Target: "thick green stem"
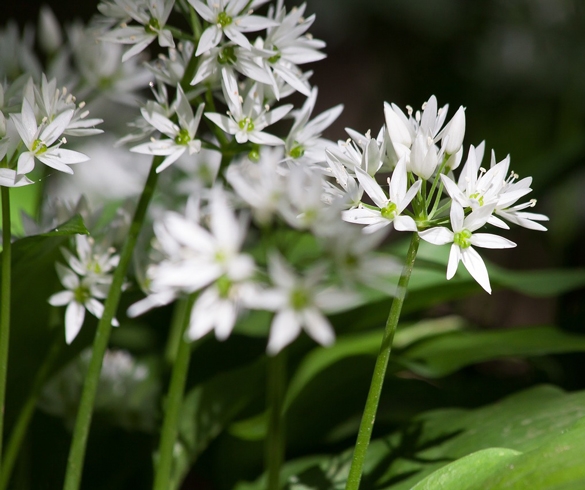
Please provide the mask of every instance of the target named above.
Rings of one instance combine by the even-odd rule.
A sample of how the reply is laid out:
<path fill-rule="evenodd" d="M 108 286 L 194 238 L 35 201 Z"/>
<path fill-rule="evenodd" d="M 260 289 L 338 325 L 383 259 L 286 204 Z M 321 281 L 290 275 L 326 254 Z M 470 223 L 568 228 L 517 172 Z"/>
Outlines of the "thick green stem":
<path fill-rule="evenodd" d="M 111 286 L 104 307 L 104 312 L 98 324 L 96 335 L 94 341 L 91 359 L 85 379 L 69 454 L 64 486 L 64 490 L 78 490 L 80 485 L 87 442 L 93 411 L 93 407 L 103 360 L 108 345 L 111 329 L 111 323 L 117 309 L 125 277 L 139 233 L 143 224 L 147 209 L 155 189 L 158 175 L 155 168 L 162 162 L 162 157 L 154 157 L 146 183 L 139 201 L 125 242 L 120 255 L 120 262 L 114 273 Z"/>
<path fill-rule="evenodd" d="M 53 367 L 54 362 L 61 349 L 63 342 L 60 335 L 53 343 L 47 355 L 35 377 L 31 391 L 24 405 L 20 410 L 17 421 L 11 433 L 6 449 L 5 457 L 3 461 L 2 471 L 0 474 L 0 490 L 5 490 L 8 485 L 12 471 L 37 404 L 42 389 Z"/>
<path fill-rule="evenodd" d="M 269 421 L 268 432 L 265 443 L 265 465 L 267 469 L 267 490 L 278 490 L 280 487 L 280 474 L 282 465 L 284 460 L 285 440 L 285 429 L 284 420 L 282 415 L 286 383 L 286 358 L 285 351 L 282 351 L 276 355 L 268 358 L 267 369 L 267 398 L 269 409 Z"/>
<path fill-rule="evenodd" d="M 159 447 L 158 459 L 155 470 L 154 490 L 168 490 L 171 486 L 174 447 L 176 440 L 180 415 L 191 354 L 191 347 L 182 334 L 173 367 L 169 389 L 165 403 L 165 412 Z M 185 306 L 180 311 L 183 315 L 181 323 L 183 335 L 189 323 L 190 314 L 195 297 L 194 293 L 188 299 Z"/>
<path fill-rule="evenodd" d="M 0 297 L 0 476 L 3 472 L 2 463 L 2 445 L 5 407 L 5 400 L 9 346 L 10 314 L 11 290 L 11 232 L 9 188 L 2 186 L 1 191 L 2 215 L 2 271 Z"/>
<path fill-rule="evenodd" d="M 398 283 L 398 289 L 389 313 L 380 350 L 377 358 L 365 407 L 360 425 L 350 470 L 345 490 L 358 490 L 362 476 L 365 459 L 372 433 L 383 384 L 396 328 L 399 320 L 409 281 L 417 254 L 420 238 L 417 233 L 413 233 L 403 270 Z"/>

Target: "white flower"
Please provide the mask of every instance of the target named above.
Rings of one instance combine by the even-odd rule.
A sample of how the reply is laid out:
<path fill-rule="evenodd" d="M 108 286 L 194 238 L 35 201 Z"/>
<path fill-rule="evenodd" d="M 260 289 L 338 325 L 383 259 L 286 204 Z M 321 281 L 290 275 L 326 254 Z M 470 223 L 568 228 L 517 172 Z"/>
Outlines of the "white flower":
<path fill-rule="evenodd" d="M 460 260 L 472 276 L 487 292 L 491 294 L 491 288 L 487 269 L 482 259 L 472 246 L 496 249 L 516 247 L 516 244 L 500 236 L 484 233 L 472 233 L 486 224 L 494 209 L 494 205 L 486 205 L 475 210 L 465 217 L 463 207 L 456 201 L 452 201 L 450 215 L 452 231 L 445 227 L 436 227 L 418 233 L 422 239 L 436 245 L 444 245 L 452 242 L 447 269 L 447 279 L 452 279 L 457 269 Z"/>
<path fill-rule="evenodd" d="M 284 105 L 272 110 L 263 105 L 262 87 L 254 83 L 243 101 L 240 96 L 236 78 L 233 73 L 222 68 L 223 91 L 230 110 L 227 117 L 217 113 L 205 113 L 205 116 L 227 133 L 234 135 L 237 142 L 241 144 L 250 141 L 254 143 L 273 146 L 284 145 L 284 140 L 261 130 L 281 119 L 293 108 L 291 104 Z"/>
<path fill-rule="evenodd" d="M 272 322 L 267 350 L 269 354 L 276 354 L 295 339 L 303 329 L 317 342 L 323 345 L 330 345 L 334 342 L 335 336 L 333 329 L 323 312 L 339 311 L 350 307 L 356 303 L 356 298 L 355 294 L 318 286 L 324 272 L 322 268 L 315 268 L 302 277 L 297 276 L 278 254 L 274 253 L 269 257 L 268 267 L 270 278 L 275 287 L 257 294 L 248 300 L 248 306 L 257 309 L 262 309 L 276 312 Z"/>
<path fill-rule="evenodd" d="M 407 190 L 407 177 L 405 160 L 401 159 L 397 164 L 391 178 L 388 179 L 389 187 L 389 198 L 374 178 L 359 168 L 355 169 L 357 178 L 365 191 L 374 202 L 378 209 L 372 209 L 368 207 L 359 207 L 355 209 L 347 210 L 342 213 L 343 220 L 353 223 L 368 225 L 362 230 L 368 234 L 393 223 L 395 229 L 401 231 L 417 231 L 417 226 L 413 218 L 401 214 L 412 200 L 420 188 L 422 181 L 418 180 Z"/>
<path fill-rule="evenodd" d="M 190 85 L 195 85 L 219 73 L 222 68 L 231 70 L 235 70 L 247 77 L 258 82 L 269 85 L 274 85 L 275 81 L 273 76 L 267 67 L 256 62 L 258 57 L 267 56 L 265 53 L 252 47 L 247 49 L 232 43 L 228 43 L 223 45 L 212 48 L 204 54 L 192 81 Z"/>
<path fill-rule="evenodd" d="M 147 108 L 142 109 L 142 114 L 145 120 L 159 131 L 171 139 L 154 140 L 134 147 L 129 151 L 144 154 L 167 156 L 155 171 L 160 172 L 172 164 L 186 151 L 191 155 L 200 151 L 202 142 L 195 137 L 204 107 L 203 103 L 199 104 L 195 117 L 189 102 L 179 84 L 177 91 L 176 110 L 179 122 L 179 126 L 157 111 L 148 111 Z"/>
<path fill-rule="evenodd" d="M 66 289 L 51 296 L 48 301 L 52 306 L 63 306 L 67 305 L 65 316 L 65 336 L 67 344 L 71 343 L 79 333 L 85 317 L 85 309 L 98 318 L 101 318 L 104 308 L 103 304 L 98 300 L 106 297 L 109 284 L 97 283 L 93 278 L 88 276 L 81 279 L 75 272 L 59 263 L 56 266 L 58 275 L 62 284 Z M 117 319 L 112 319 L 112 325 L 117 326 L 118 324 Z"/>
<path fill-rule="evenodd" d="M 134 2 L 126 0 L 115 0 L 115 3 L 120 7 L 133 19 L 142 25 L 141 27 L 135 26 L 126 26 L 125 24 L 106 33 L 101 36 L 101 40 L 123 44 L 134 44 L 122 57 L 123 62 L 141 52 L 158 37 L 160 47 L 173 47 L 175 46 L 172 34 L 168 29 L 164 29 L 165 25 L 176 0 L 148 0 L 143 3 Z"/>
<path fill-rule="evenodd" d="M 226 178 L 235 191 L 252 209 L 255 218 L 262 225 L 269 224 L 278 210 L 282 209 L 283 200 L 286 190 L 286 181 L 279 163 L 282 159 L 282 148 L 261 147 L 259 162 L 254 163 L 247 159 L 238 164 L 231 164 L 226 171 Z"/>
<path fill-rule="evenodd" d="M 303 18 L 306 4 L 294 8 L 287 14 L 282 0 L 278 0 L 275 10 L 271 7 L 269 17 L 275 20 L 275 27 L 268 28 L 265 40 L 259 38 L 255 46 L 272 55 L 263 62 L 268 64 L 272 71 L 299 92 L 307 96 L 310 96 L 310 86 L 304 78 L 297 65 L 317 61 L 327 57 L 318 50 L 326 46 L 322 40 L 313 39 L 309 34 L 305 34 L 314 21 L 315 15 Z M 280 98 L 278 87 L 275 87 L 275 97 Z"/>
<path fill-rule="evenodd" d="M 37 124 L 34 111 L 27 99 L 25 98 L 22 105 L 22 112 L 11 117 L 20 136 L 28 151 L 22 152 L 18 159 L 17 168 L 17 174 L 26 174 L 33 170 L 35 158 L 48 166 L 60 171 L 71 174 L 73 173 L 69 165 L 89 160 L 87 156 L 76 151 L 59 148 L 64 140 L 53 145 L 66 129 L 75 111 L 71 109 L 61 113 L 45 126 L 43 122 L 39 128 Z"/>
<path fill-rule="evenodd" d="M 35 183 L 29 179 L 24 175 L 17 174 L 16 170 L 5 168 L 0 168 L 0 186 L 7 187 L 19 187 L 31 184 Z"/>
<path fill-rule="evenodd" d="M 111 247 L 101 250 L 101 247 L 97 246 L 92 238 L 85 235 L 75 235 L 77 256 L 63 247 L 62 252 L 67 261 L 70 268 L 76 273 L 81 276 L 86 276 L 92 279 L 96 283 L 102 283 L 109 284 L 111 280 L 110 274 L 119 262 L 119 255 L 115 254 L 115 249 Z"/>
<path fill-rule="evenodd" d="M 287 157 L 297 160 L 309 165 L 323 162 L 325 148 L 333 143 L 321 137 L 321 133 L 337 119 L 343 110 L 343 105 L 341 104 L 325 111 L 309 122 L 309 119 L 314 108 L 316 102 L 318 91 L 315 86 L 300 110 L 294 112 L 294 123 L 286 139 L 285 148 Z"/>
<path fill-rule="evenodd" d="M 242 13 L 249 0 L 208 0 L 204 2 L 200 0 L 188 0 L 200 16 L 210 24 L 201 35 L 195 56 L 199 56 L 206 51 L 211 49 L 218 45 L 224 34 L 232 41 L 242 47 L 250 49 L 251 45 L 247 38 L 242 34 L 246 32 L 255 32 L 278 24 L 272 20 L 264 17 L 251 15 L 251 10 Z"/>
<path fill-rule="evenodd" d="M 148 297 L 133 305 L 128 312 L 132 317 L 152 307 L 168 303 L 181 293 L 189 294 L 206 287 L 224 276 L 233 282 L 242 281 L 249 277 L 254 268 L 254 261 L 249 255 L 239 253 L 247 230 L 247 222 L 243 219 L 238 220 L 228 203 L 226 194 L 221 188 L 217 187 L 212 190 L 210 201 L 209 231 L 199 224 L 190 219 L 173 212 L 168 212 L 161 221 L 155 223 L 155 232 L 160 249 L 165 256 L 164 260 L 158 264 L 150 266 L 147 272 L 151 292 Z"/>
<path fill-rule="evenodd" d="M 452 155 L 458 152 L 462 145 L 465 132 L 465 109 L 461 106 L 451 120 L 443 130 L 439 136 L 442 140 L 444 152 L 448 155 Z"/>

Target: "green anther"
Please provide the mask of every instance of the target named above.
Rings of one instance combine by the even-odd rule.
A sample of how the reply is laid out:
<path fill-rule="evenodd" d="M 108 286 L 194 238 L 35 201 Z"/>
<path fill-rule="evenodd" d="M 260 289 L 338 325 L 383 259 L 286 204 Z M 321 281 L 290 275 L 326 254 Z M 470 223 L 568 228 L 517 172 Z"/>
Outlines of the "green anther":
<path fill-rule="evenodd" d="M 217 19 L 217 24 L 218 24 L 223 28 L 231 24 L 233 19 L 226 12 L 222 12 L 218 14 Z"/>
<path fill-rule="evenodd" d="M 482 207 L 484 204 L 484 196 L 482 195 L 478 192 L 475 193 L 469 196 L 470 198 L 476 200 Z"/>
<path fill-rule="evenodd" d="M 36 139 L 32 144 L 32 150 L 36 155 L 40 155 L 46 152 L 47 150 L 47 146 L 40 139 Z"/>
<path fill-rule="evenodd" d="M 154 18 L 150 18 L 148 22 L 144 27 L 145 31 L 149 34 L 155 35 L 158 34 L 161 29 L 160 23 L 159 23 L 158 19 Z"/>
<path fill-rule="evenodd" d="M 191 140 L 188 130 L 184 128 L 182 128 L 174 139 L 175 143 L 179 145 L 187 145 Z"/>
<path fill-rule="evenodd" d="M 299 158 L 303 156 L 305 151 L 303 146 L 299 144 L 296 144 L 290 151 L 289 153 L 291 157 L 295 159 Z"/>
<path fill-rule="evenodd" d="M 247 118 L 240 120 L 238 124 L 240 128 L 240 129 L 248 131 L 253 131 L 255 126 L 254 125 L 253 121 L 249 117 L 245 117 Z"/>
<path fill-rule="evenodd" d="M 232 65 L 236 63 L 237 59 L 235 52 L 235 46 L 226 46 L 219 52 L 217 60 L 218 60 L 218 63 L 226 65 L 227 64 Z"/>
<path fill-rule="evenodd" d="M 248 154 L 248 158 L 252 161 L 256 163 L 259 162 L 260 158 L 260 156 L 259 151 L 254 149 L 255 150 L 251 150 Z"/>
<path fill-rule="evenodd" d="M 380 210 L 381 212 L 381 216 L 389 220 L 391 220 L 395 219 L 397 212 L 396 214 L 396 209 L 397 207 L 395 203 L 389 202 L 385 207 Z"/>
<path fill-rule="evenodd" d="M 306 308 L 309 303 L 309 297 L 306 291 L 299 289 L 295 289 L 291 292 L 290 299 L 290 303 L 293 309 L 298 311 Z"/>
<path fill-rule="evenodd" d="M 88 269 L 92 272 L 96 274 L 100 274 L 102 271 L 102 269 L 99 263 L 97 262 L 91 262 L 88 267 Z"/>
<path fill-rule="evenodd" d="M 219 296 L 224 299 L 228 297 L 230 291 L 233 283 L 230 279 L 225 276 L 221 276 L 216 282 L 216 285 L 219 292 Z"/>
<path fill-rule="evenodd" d="M 89 289 L 85 286 L 81 285 L 75 289 L 74 294 L 75 301 L 80 304 L 85 304 L 91 297 L 91 295 Z"/>
<path fill-rule="evenodd" d="M 467 248 L 471 246 L 471 240 L 472 234 L 468 229 L 464 229 L 454 234 L 454 243 L 462 249 Z"/>

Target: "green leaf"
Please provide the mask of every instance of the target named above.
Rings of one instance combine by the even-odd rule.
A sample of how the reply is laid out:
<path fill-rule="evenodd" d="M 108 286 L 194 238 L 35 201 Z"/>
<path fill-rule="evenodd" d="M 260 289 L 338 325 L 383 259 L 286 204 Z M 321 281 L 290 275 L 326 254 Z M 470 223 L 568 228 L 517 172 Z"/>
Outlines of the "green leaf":
<path fill-rule="evenodd" d="M 394 357 L 395 361 L 402 363 L 417 374 L 428 377 L 440 377 L 452 373 L 465 366 L 487 360 L 513 356 L 519 357 L 537 356 L 558 353 L 585 351 L 585 336 L 565 332 L 559 329 L 547 325 L 542 327 L 507 329 L 484 331 L 467 331 L 455 332 L 426 339 Z"/>
<path fill-rule="evenodd" d="M 69 220 L 61 225 L 50 231 L 42 234 L 39 236 L 46 236 L 44 237 L 55 236 L 64 236 L 68 235 L 81 234 L 88 235 L 90 234 L 83 221 L 82 217 L 79 215 L 75 215 Z"/>
<path fill-rule="evenodd" d="M 501 469 L 513 461 L 520 452 L 505 448 L 490 448 L 475 452 L 441 468 L 430 475 L 413 487 L 412 490 L 474 490 L 480 488 L 494 488 L 490 487 L 482 486 L 486 477 Z"/>
<path fill-rule="evenodd" d="M 510 488 L 543 488 L 583 488 L 581 480 L 585 467 L 582 463 L 585 446 L 584 421 L 576 423 L 585 417 L 585 392 L 567 393 L 553 386 L 543 385 L 515 394 L 493 404 L 473 410 L 455 409 L 441 409 L 424 413 L 414 418 L 401 429 L 385 437 L 373 440 L 369 447 L 362 484 L 362 489 L 409 490 L 433 473 L 478 451 L 504 448 L 508 450 L 502 458 L 511 456 L 516 452 L 514 468 L 498 463 L 493 453 L 485 453 L 486 459 L 491 460 L 496 473 L 486 476 L 487 483 L 469 487 L 453 485 L 443 487 L 448 489 L 471 488 Z M 296 483 L 291 489 L 311 488 L 321 490 L 342 489 L 348 474 L 353 447 L 340 454 L 317 459 L 313 467 L 306 467 L 293 478 Z M 481 454 L 453 467 L 453 475 L 465 474 L 465 464 L 475 465 Z M 533 486 L 518 486 L 520 481 L 529 481 Z M 552 483 L 550 487 L 538 486 L 538 481 Z M 441 475 L 449 475 L 451 471 L 446 470 Z M 567 454 L 567 462 L 563 461 L 563 454 Z M 539 476 L 530 477 L 530 471 Z"/>

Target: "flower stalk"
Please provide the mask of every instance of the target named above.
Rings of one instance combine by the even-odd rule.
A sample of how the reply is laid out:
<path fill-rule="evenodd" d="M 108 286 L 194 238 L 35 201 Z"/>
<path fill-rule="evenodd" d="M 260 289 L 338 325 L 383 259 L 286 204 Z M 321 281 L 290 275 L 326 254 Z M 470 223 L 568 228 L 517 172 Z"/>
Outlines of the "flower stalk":
<path fill-rule="evenodd" d="M 191 345 L 183 336 L 189 324 L 191 310 L 196 296 L 192 293 L 181 305 L 179 313 L 182 317 L 179 322 L 182 332 L 173 366 L 170 384 L 165 403 L 165 414 L 161 432 L 158 455 L 155 471 L 153 490 L 165 490 L 170 487 L 169 483 L 172 477 L 173 455 L 178 429 L 179 418 L 183 402 L 184 393 L 191 353 Z"/>
<path fill-rule="evenodd" d="M 265 466 L 267 469 L 268 479 L 267 490 L 278 490 L 280 487 L 280 473 L 285 454 L 285 426 L 282 413 L 283 407 L 286 383 L 286 351 L 282 350 L 278 354 L 268 357 L 267 369 L 267 398 L 269 409 L 269 420 L 268 431 L 265 443 Z"/>
<path fill-rule="evenodd" d="M 10 203 L 9 188 L 1 185 L 2 221 L 2 268 L 0 300 L 0 474 L 4 473 L 2 466 L 2 445 L 5 407 L 5 400 L 9 346 L 10 320 L 11 284 L 11 234 Z"/>
<path fill-rule="evenodd" d="M 358 490 L 362 476 L 364 464 L 373 429 L 378 406 L 394 337 L 414 265 L 420 241 L 419 235 L 415 232 L 412 236 L 402 273 L 399 280 L 397 294 L 393 300 L 385 328 L 380 350 L 378 354 L 365 407 L 362 416 L 351 465 L 346 485 L 346 490 Z"/>
<path fill-rule="evenodd" d="M 96 335 L 94 341 L 91 359 L 85 379 L 78 411 L 69 454 L 64 486 L 64 490 L 78 490 L 81 482 L 85 452 L 91 423 L 95 398 L 103 360 L 108 344 L 113 320 L 120 298 L 125 277 L 139 233 L 143 225 L 147 209 L 155 190 L 158 175 L 155 169 L 160 165 L 162 158 L 154 156 L 150 171 L 140 198 L 125 242 L 121 252 L 119 264 L 114 273 L 108 296 L 105 302 L 103 314 L 98 324 Z"/>

